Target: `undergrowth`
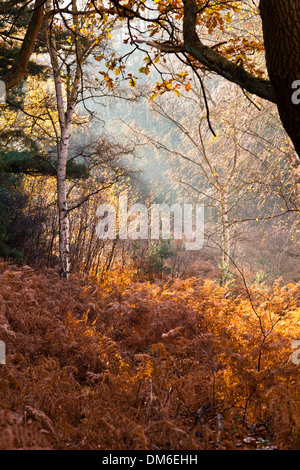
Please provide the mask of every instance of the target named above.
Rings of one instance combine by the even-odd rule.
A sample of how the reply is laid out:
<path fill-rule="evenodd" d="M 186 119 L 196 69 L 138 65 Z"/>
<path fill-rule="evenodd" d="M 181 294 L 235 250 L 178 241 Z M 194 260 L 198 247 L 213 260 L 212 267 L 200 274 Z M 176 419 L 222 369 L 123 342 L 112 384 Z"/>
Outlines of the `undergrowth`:
<path fill-rule="evenodd" d="M 299 367 L 291 361 L 291 342 L 300 338 L 300 284 L 283 286 L 278 282 L 271 289 L 263 285 L 234 290 L 229 287 L 221 287 L 212 281 L 197 279 L 160 281 L 155 283 L 139 283 L 117 273 L 101 284 L 81 274 L 74 275 L 70 281 L 61 281 L 54 270 L 35 270 L 27 266 L 20 268 L 0 261 L 0 339 L 6 343 L 6 364 L 0 366 L 0 449 L 20 449 L 187 450 L 272 448 L 281 449 L 300 449 L 300 394 Z"/>

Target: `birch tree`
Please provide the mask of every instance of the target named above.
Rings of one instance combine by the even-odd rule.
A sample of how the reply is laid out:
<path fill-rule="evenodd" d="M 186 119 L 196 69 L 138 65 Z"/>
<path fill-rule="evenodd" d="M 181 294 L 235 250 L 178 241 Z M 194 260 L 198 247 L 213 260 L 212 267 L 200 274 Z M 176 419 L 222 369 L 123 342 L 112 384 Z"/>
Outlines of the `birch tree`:
<path fill-rule="evenodd" d="M 169 190 L 173 197 L 179 198 L 178 202 L 192 199 L 193 202 L 204 204 L 206 211 L 205 222 L 206 246 L 218 252 L 221 284 L 225 284 L 231 275 L 230 271 L 238 257 L 243 257 L 243 242 L 253 228 L 269 226 L 288 213 L 291 221 L 297 212 L 297 201 L 291 187 L 293 180 L 289 170 L 289 149 L 286 145 L 285 136 L 272 106 L 258 109 L 246 103 L 243 94 L 232 85 L 221 86 L 210 95 L 210 106 L 218 135 L 216 140 L 211 134 L 206 125 L 205 107 L 199 83 L 195 77 L 192 87 L 179 98 L 171 95 L 160 97 L 151 102 L 151 107 L 159 123 L 159 128 L 150 133 L 135 124 L 130 124 L 130 128 L 135 131 L 141 143 L 143 136 L 145 144 L 149 144 L 151 151 L 156 147 L 157 161 L 157 169 L 161 165 L 168 173 L 161 180 L 161 186 L 168 192 L 173 179 L 175 191 Z M 258 250 L 258 236 L 253 241 L 253 252 Z M 193 114 L 188 113 L 192 108 Z"/>
<path fill-rule="evenodd" d="M 46 28 L 47 47 L 50 58 L 55 89 L 57 110 L 59 121 L 59 130 L 57 150 L 58 156 L 57 179 L 57 196 L 59 219 L 59 236 L 60 270 L 61 278 L 68 278 L 70 273 L 70 244 L 69 221 L 69 212 L 67 196 L 67 187 L 66 172 L 69 152 L 71 131 L 79 95 L 83 81 L 83 68 L 86 61 L 94 49 L 104 38 L 106 34 L 106 27 L 104 22 L 101 32 L 94 36 L 94 31 L 91 35 L 89 29 L 84 30 L 87 24 L 79 20 L 77 0 L 72 0 L 72 15 L 65 17 L 62 12 L 58 22 L 55 18 L 47 19 Z M 57 43 L 56 32 L 63 27 L 68 31 L 67 40 L 69 47 L 60 48 Z M 46 3 L 48 10 L 55 7 L 50 0 Z"/>
<path fill-rule="evenodd" d="M 184 189 L 183 194 L 205 205 L 206 209 L 211 209 L 218 215 L 214 223 L 213 233 L 207 237 L 214 239 L 220 250 L 220 284 L 223 285 L 228 281 L 231 253 L 231 244 L 234 236 L 231 229 L 232 213 L 241 196 L 242 189 L 237 180 L 237 175 L 240 170 L 240 153 L 238 145 L 238 138 L 236 128 L 231 136 L 224 133 L 223 138 L 226 142 L 226 153 L 210 144 L 207 134 L 204 130 L 203 122 L 205 118 L 198 115 L 198 124 L 193 126 L 189 120 L 179 118 L 166 107 L 156 102 L 153 106 L 154 111 L 174 125 L 176 131 L 181 134 L 179 138 L 180 142 L 176 149 L 166 143 L 161 146 L 170 156 L 178 161 L 171 173 L 178 186 Z M 160 147 L 161 143 L 156 142 L 150 137 L 151 141 Z M 194 110 L 197 104 L 194 100 Z M 199 112 L 202 106 L 200 105 Z"/>

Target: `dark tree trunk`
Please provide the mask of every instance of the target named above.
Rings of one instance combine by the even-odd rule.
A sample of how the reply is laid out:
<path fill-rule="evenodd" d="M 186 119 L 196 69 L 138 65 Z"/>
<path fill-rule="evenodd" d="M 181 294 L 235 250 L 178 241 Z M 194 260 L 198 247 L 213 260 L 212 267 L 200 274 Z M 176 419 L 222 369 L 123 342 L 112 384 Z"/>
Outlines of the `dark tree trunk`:
<path fill-rule="evenodd" d="M 260 0 L 260 9 L 263 26 L 264 40 L 266 55 L 266 62 L 270 80 L 274 90 L 279 113 L 284 127 L 292 141 L 296 151 L 300 158 L 300 105 L 294 104 L 292 100 L 292 96 L 295 91 L 292 88 L 293 81 L 300 80 L 300 0 Z"/>
<path fill-rule="evenodd" d="M 19 84 L 26 74 L 29 60 L 34 48 L 35 42 L 39 32 L 41 28 L 44 17 L 44 0 L 35 0 L 33 8 L 33 13 L 26 32 L 21 48 L 17 57 L 13 65 L 9 71 L 0 78 L 5 82 L 6 90 L 12 89 Z"/>

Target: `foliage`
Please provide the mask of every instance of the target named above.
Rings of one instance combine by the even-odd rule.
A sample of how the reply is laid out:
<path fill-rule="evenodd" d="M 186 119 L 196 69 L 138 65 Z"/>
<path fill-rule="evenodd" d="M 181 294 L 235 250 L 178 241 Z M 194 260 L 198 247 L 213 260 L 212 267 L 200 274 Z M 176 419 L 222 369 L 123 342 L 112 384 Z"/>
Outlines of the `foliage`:
<path fill-rule="evenodd" d="M 142 246 L 140 242 L 133 242 L 132 251 L 132 257 L 134 265 L 137 270 L 138 275 L 146 276 L 148 279 L 153 280 L 156 276 L 160 276 L 160 277 L 164 274 L 171 274 L 171 269 L 166 263 L 168 259 L 172 257 L 175 253 L 174 249 L 171 244 L 170 240 L 161 240 L 157 243 L 151 241 L 146 248 Z"/>
<path fill-rule="evenodd" d="M 0 5 L 0 68 L 8 90 L 6 104 L 1 104 L 0 133 L 0 338 L 6 344 L 6 364 L 0 364 L 0 449 L 208 450 L 213 449 L 300 449 L 300 397 L 299 366 L 292 361 L 293 342 L 299 338 L 300 273 L 295 262 L 299 257 L 300 165 L 279 124 L 272 85 L 267 79 L 261 24 L 257 1 L 190 0 L 178 1 L 95 0 L 86 2 L 34 1 L 7 1 Z M 205 247 L 198 251 L 184 251 L 182 241 L 133 241 L 120 238 L 102 240 L 97 237 L 100 204 L 120 205 L 119 195 L 126 192 L 130 203 L 155 200 L 202 203 L 206 206 Z M 60 279 L 57 269 L 63 250 L 66 262 Z M 103 131 L 105 116 L 110 117 L 109 137 Z M 122 28 L 123 43 L 116 47 L 117 29 Z M 137 126 L 137 120 L 149 125 L 147 132 Z M 236 84 L 226 88 L 220 76 Z M 137 176 L 143 164 L 149 171 Z M 141 111 L 134 116 L 138 99 Z M 128 103 L 126 120 L 121 116 Z M 120 228 L 120 212 L 115 220 Z M 51 62 L 54 81 L 49 75 Z M 144 79 L 139 87 L 138 74 Z M 142 163 L 133 159 L 140 154 Z"/>
<path fill-rule="evenodd" d="M 299 337 L 299 307 L 300 284 L 281 287 L 279 281 L 271 288 L 254 285 L 246 291 L 220 287 L 212 281 L 193 279 L 154 283 L 134 283 L 128 272 L 116 272 L 103 284 L 75 274 L 69 282 L 62 282 L 53 270 L 37 271 L 27 266 L 21 268 L 1 262 L 0 272 L 0 331 L 7 348 L 7 362 L 0 369 L 1 426 L 6 431 L 1 433 L 0 446 L 6 449 L 36 448 L 65 449 L 173 449 L 239 449 L 260 448 L 299 449 L 299 366 L 290 362 L 291 338 Z"/>
<path fill-rule="evenodd" d="M 17 220 L 26 204 L 24 197 L 20 188 L 20 181 L 13 175 L 9 175 L 9 177 L 4 178 L 0 174 L 0 255 L 5 258 L 15 259 L 15 261 L 21 261 L 23 258 L 23 253 L 19 250 L 20 246 L 19 242 L 16 245 L 16 234 Z M 24 236 L 24 226 L 22 232 Z"/>

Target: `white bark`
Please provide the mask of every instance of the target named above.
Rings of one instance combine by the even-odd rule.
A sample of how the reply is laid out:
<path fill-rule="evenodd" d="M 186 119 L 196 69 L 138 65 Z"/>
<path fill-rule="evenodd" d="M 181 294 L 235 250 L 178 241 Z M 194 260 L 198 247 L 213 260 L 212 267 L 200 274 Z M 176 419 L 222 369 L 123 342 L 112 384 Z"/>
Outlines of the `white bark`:
<path fill-rule="evenodd" d="M 222 245 L 221 268 L 221 285 L 224 285 L 226 282 L 228 277 L 230 258 L 230 233 L 229 226 L 228 213 L 227 194 L 222 187 L 220 191 L 221 201 L 221 212 L 222 234 Z"/>
<path fill-rule="evenodd" d="M 221 208 L 222 239 L 222 246 L 221 269 L 221 284 L 223 285 L 227 282 L 228 277 L 230 262 L 231 235 L 229 224 L 229 219 L 228 196 L 230 188 L 231 183 L 235 175 L 237 167 L 238 151 L 237 138 L 234 132 L 233 138 L 235 147 L 232 167 L 226 180 L 225 184 L 221 184 L 217 181 L 219 185 L 220 200 Z"/>
<path fill-rule="evenodd" d="M 67 191 L 66 172 L 68 159 L 70 134 L 72 122 L 77 102 L 79 88 L 82 75 L 82 68 L 80 50 L 79 45 L 76 52 L 77 62 L 75 77 L 67 93 L 67 102 L 65 106 L 64 101 L 64 97 L 62 79 L 54 35 L 51 31 L 51 27 L 48 22 L 47 35 L 47 44 L 50 57 L 55 87 L 57 109 L 59 118 L 60 130 L 60 139 L 58 145 L 57 191 L 59 220 L 59 241 L 60 263 L 60 272 L 61 278 L 68 278 L 70 273 L 70 248 L 69 219 L 67 195 Z M 52 3 L 48 0 L 48 6 Z"/>

